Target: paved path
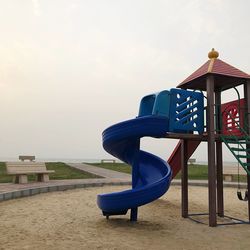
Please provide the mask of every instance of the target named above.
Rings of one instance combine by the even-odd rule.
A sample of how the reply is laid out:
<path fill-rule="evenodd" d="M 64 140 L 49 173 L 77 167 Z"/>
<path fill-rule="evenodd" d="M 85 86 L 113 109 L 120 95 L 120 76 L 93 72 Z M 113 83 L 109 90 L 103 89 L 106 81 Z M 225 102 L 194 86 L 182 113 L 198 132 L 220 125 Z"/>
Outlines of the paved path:
<path fill-rule="evenodd" d="M 97 179 L 77 179 L 57 180 L 51 180 L 48 182 L 30 182 L 26 184 L 3 183 L 0 184 L 0 193 L 3 193 L 13 191 L 30 189 L 39 188 L 49 187 L 58 186 L 76 185 L 85 184 L 92 184 L 94 183 L 106 185 L 104 184 L 112 184 L 116 185 L 121 184 L 130 184 L 132 180 L 128 179 L 121 179 L 115 178 L 117 179 L 109 178 L 99 178 Z"/>
<path fill-rule="evenodd" d="M 66 165 L 68 165 L 79 170 L 91 173 L 104 178 L 88 179 L 83 179 L 51 180 L 48 182 L 42 183 L 44 182 L 30 182 L 26 184 L 2 183 L 0 185 L 0 201 L 29 196 L 41 193 L 56 191 L 62 191 L 77 188 L 92 187 L 108 185 L 131 185 L 131 175 L 94 166 L 80 163 L 70 163 Z"/>
<path fill-rule="evenodd" d="M 52 180 L 46 183 L 35 182 L 26 184 L 18 184 L 6 183 L 0 184 L 0 201 L 9 200 L 11 199 L 25 197 L 42 193 L 58 191 L 63 191 L 77 188 L 98 187 L 108 185 L 131 185 L 131 180 L 121 179 L 100 178 L 98 179 L 85 179 L 63 180 Z"/>
<path fill-rule="evenodd" d="M 123 179 L 130 178 L 131 180 L 131 175 L 129 174 L 119 172 L 102 168 L 100 167 L 94 167 L 96 166 L 80 163 L 68 163 L 66 164 L 76 169 L 91 173 L 105 178 L 118 178 Z"/>

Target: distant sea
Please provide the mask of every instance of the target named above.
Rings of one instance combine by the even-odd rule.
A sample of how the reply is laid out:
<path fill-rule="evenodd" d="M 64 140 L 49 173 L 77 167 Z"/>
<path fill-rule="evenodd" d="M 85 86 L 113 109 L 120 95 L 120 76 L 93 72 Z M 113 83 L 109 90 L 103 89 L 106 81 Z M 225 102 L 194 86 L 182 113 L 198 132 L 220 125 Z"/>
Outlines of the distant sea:
<path fill-rule="evenodd" d="M 101 162 L 102 159 L 94 159 L 76 158 L 43 158 L 36 157 L 35 161 L 40 162 L 57 162 L 74 163 L 80 163 L 84 162 L 89 163 L 96 163 Z M 19 161 L 18 157 L 0 157 L 0 161 L 2 162 L 11 161 Z M 118 160 L 115 161 L 119 162 Z M 111 159 L 110 157 L 109 159 Z"/>
<path fill-rule="evenodd" d="M 119 160 L 111 157 L 106 159 L 105 158 L 101 159 L 95 158 L 97 159 L 81 158 L 42 158 L 36 158 L 36 161 L 41 162 L 57 162 L 74 163 L 84 163 L 82 162 L 89 163 L 99 163 L 102 161 L 100 160 L 115 159 L 117 163 L 118 162 L 122 162 Z M 10 157 L 0 157 L 0 161 L 2 162 L 11 161 L 19 161 L 19 159 L 18 158 Z M 223 165 L 226 167 L 229 166 L 237 166 L 238 163 L 236 162 L 224 161 Z M 196 161 L 195 164 L 206 165 L 207 165 L 207 161 Z"/>

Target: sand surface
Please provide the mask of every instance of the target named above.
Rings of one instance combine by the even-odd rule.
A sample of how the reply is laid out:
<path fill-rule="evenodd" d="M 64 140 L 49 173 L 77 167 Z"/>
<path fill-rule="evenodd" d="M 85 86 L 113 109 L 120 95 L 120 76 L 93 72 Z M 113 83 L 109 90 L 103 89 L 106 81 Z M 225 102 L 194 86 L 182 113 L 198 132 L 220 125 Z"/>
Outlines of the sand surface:
<path fill-rule="evenodd" d="M 43 194 L 31 197 L 2 202 L 0 204 L 0 249 L 106 249 L 211 249 L 250 249 L 250 225 L 221 226 L 216 228 L 211 228 L 206 225 L 199 224 L 189 219 L 181 219 L 180 196 L 180 187 L 172 186 L 167 194 L 160 199 L 139 209 L 139 219 L 137 223 L 130 223 L 129 215 L 112 217 L 108 220 L 103 217 L 96 204 L 96 195 L 99 193 L 122 190 L 127 187 L 108 187 L 81 189 Z M 225 188 L 225 208 L 226 214 L 247 220 L 247 203 L 240 201 L 236 198 L 236 189 Z M 195 212 L 207 212 L 207 187 L 190 187 L 190 211 Z M 207 216 L 195 217 L 207 223 Z"/>

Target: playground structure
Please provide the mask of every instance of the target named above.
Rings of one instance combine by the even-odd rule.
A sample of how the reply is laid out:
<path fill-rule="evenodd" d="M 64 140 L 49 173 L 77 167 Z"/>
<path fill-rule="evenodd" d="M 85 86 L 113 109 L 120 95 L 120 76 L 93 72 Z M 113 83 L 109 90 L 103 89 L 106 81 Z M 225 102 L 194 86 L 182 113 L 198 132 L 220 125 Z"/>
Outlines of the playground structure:
<path fill-rule="evenodd" d="M 188 160 L 202 141 L 207 142 L 208 154 L 208 160 L 209 226 L 217 226 L 217 215 L 224 218 L 223 178 L 223 167 L 222 142 L 226 145 L 247 173 L 247 190 L 245 198 L 240 197 L 242 193 L 238 192 L 238 197 L 248 201 L 248 213 L 250 222 L 250 202 L 247 198 L 250 185 L 250 125 L 250 79 L 249 75 L 218 59 L 218 53 L 214 49 L 208 54 L 209 60 L 191 75 L 178 85 L 177 89 L 165 90 L 161 92 L 143 97 L 140 104 L 139 114 L 137 118 L 116 124 L 106 129 L 103 133 L 103 146 L 106 151 L 132 166 L 132 190 L 114 193 L 98 195 L 97 202 L 104 215 L 108 217 L 112 215 L 125 214 L 131 209 L 131 220 L 136 222 L 138 207 L 159 198 L 168 190 L 172 178 L 181 170 L 182 174 L 182 217 L 189 218 L 188 201 Z M 166 163 L 155 156 L 140 149 L 140 138 L 145 136 L 158 138 L 181 139 Z M 244 85 L 244 98 L 221 104 L 221 92 L 233 88 L 237 91 L 236 86 Z M 206 91 L 206 107 L 204 108 L 204 96 L 202 91 Z M 204 110 L 206 119 L 206 124 L 204 124 Z M 240 223 L 244 221 L 236 220 Z"/>

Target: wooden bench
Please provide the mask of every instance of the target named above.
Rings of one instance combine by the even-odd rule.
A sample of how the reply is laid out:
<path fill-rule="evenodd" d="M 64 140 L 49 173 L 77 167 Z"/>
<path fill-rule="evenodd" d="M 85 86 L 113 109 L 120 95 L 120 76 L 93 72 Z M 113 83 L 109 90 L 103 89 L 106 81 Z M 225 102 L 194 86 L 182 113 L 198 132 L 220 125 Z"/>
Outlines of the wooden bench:
<path fill-rule="evenodd" d="M 193 165 L 196 161 L 196 159 L 195 158 L 191 158 L 189 159 L 188 160 L 188 164 Z"/>
<path fill-rule="evenodd" d="M 230 181 L 230 183 L 233 179 L 234 174 L 236 177 L 238 174 L 238 167 L 233 167 L 229 166 L 227 167 L 223 167 L 223 176 L 225 181 Z M 239 175 L 246 175 L 246 171 L 243 169 L 244 168 L 240 166 L 239 169 Z"/>
<path fill-rule="evenodd" d="M 31 161 L 35 161 L 35 156 L 34 156 L 20 155 L 19 158 L 19 160 L 23 161 L 27 160 Z"/>
<path fill-rule="evenodd" d="M 35 174 L 37 175 L 37 180 L 41 182 L 48 182 L 49 180 L 49 173 L 53 173 L 56 171 L 52 170 L 47 170 L 46 167 L 45 163 L 33 162 L 7 162 L 6 164 L 7 174 L 12 175 L 13 175 L 13 182 L 23 184 L 28 183 L 28 175 Z"/>
<path fill-rule="evenodd" d="M 106 163 L 110 162 L 115 163 L 117 161 L 114 159 L 102 159 L 101 162 L 102 163 L 108 162 Z"/>

